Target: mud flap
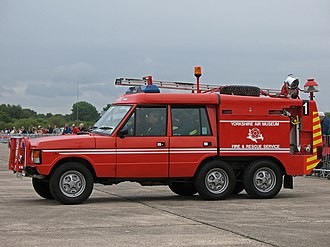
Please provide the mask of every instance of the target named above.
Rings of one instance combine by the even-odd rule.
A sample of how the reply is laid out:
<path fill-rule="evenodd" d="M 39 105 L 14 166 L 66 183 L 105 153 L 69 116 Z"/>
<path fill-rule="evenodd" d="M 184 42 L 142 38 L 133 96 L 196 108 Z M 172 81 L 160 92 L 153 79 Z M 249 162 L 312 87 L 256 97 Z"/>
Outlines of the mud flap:
<path fill-rule="evenodd" d="M 284 182 L 283 186 L 284 188 L 293 189 L 293 177 L 288 175 L 285 175 L 284 178 Z"/>
<path fill-rule="evenodd" d="M 317 159 L 320 159 L 321 160 L 323 156 L 323 147 L 322 146 L 318 146 L 317 149 Z M 329 139 L 330 141 L 330 138 Z"/>

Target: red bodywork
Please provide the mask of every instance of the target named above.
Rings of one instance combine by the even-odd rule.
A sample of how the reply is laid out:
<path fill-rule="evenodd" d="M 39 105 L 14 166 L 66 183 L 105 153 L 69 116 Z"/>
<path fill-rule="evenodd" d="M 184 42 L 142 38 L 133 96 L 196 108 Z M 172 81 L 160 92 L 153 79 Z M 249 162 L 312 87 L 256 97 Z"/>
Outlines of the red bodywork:
<path fill-rule="evenodd" d="M 317 113 L 316 103 L 312 100 L 307 101 L 296 99 L 223 95 L 216 93 L 184 94 L 137 93 L 120 97 L 112 104 L 117 105 L 133 105 L 130 110 L 111 135 L 90 134 L 84 135 L 68 135 L 39 138 L 35 139 L 21 138 L 12 138 L 10 142 L 10 148 L 9 169 L 18 172 L 24 171 L 28 175 L 41 175 L 46 177 L 50 175 L 55 167 L 69 160 L 75 160 L 87 164 L 93 172 L 95 178 L 124 179 L 193 178 L 200 166 L 209 159 L 220 158 L 234 164 L 263 157 L 268 158 L 276 162 L 286 175 L 301 175 L 310 173 L 320 160 L 320 156 L 317 156 L 317 148 L 321 146 L 320 123 Z M 138 105 L 161 105 L 167 107 L 167 136 L 147 136 L 124 138 L 118 132 Z M 171 107 L 174 105 L 184 105 L 205 106 L 212 131 L 212 135 L 202 136 L 172 136 Z M 31 150 L 41 150 L 41 164 L 36 164 L 31 161 Z M 299 125 L 298 135 L 294 133 Z"/>

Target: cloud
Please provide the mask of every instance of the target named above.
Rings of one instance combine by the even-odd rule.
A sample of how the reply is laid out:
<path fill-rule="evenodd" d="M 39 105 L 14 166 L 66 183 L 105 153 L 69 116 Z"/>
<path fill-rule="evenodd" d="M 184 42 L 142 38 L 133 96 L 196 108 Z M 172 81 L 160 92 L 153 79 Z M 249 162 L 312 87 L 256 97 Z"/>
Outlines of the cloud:
<path fill-rule="evenodd" d="M 93 65 L 86 63 L 80 62 L 75 64 L 61 65 L 54 68 L 51 74 L 51 77 L 53 81 L 66 82 L 70 81 L 72 82 L 76 82 L 83 83 L 92 81 L 95 78 L 96 70 Z"/>
<path fill-rule="evenodd" d="M 12 94 L 14 93 L 14 89 L 7 86 L 0 85 L 0 96 L 4 96 L 6 94 Z"/>
<path fill-rule="evenodd" d="M 269 3 L 261 0 L 250 1 L 242 0 L 224 2 L 211 0 L 207 0 L 201 4 L 195 4 L 188 0 L 154 1 L 150 0 L 132 1 L 100 1 L 90 2 L 75 0 L 42 1 L 38 0 L 24 1 L 10 0 L 0 7 L 0 33 L 6 34 L 0 38 L 0 96 L 2 102 L 27 106 L 36 111 L 59 112 L 66 111 L 76 100 L 78 82 L 80 99 L 90 102 L 100 109 L 128 88 L 114 87 L 114 79 L 118 77 L 140 78 L 146 75 L 152 75 L 154 80 L 183 81 L 195 81 L 192 68 L 196 65 L 203 66 L 202 83 L 219 84 L 248 84 L 268 88 L 280 88 L 287 74 L 292 73 L 299 78 L 302 85 L 307 77 L 315 77 L 320 85 L 321 93 L 317 95 L 317 101 L 324 111 L 329 111 L 330 99 L 326 94 L 330 89 L 327 83 L 330 76 L 330 50 L 328 49 L 330 40 L 329 0 L 301 1 L 292 1 L 280 0 Z"/>
<path fill-rule="evenodd" d="M 71 97 L 77 94 L 77 83 L 71 82 L 34 82 L 32 83 L 28 83 L 27 88 L 26 86 L 25 94 L 28 96 L 37 96 L 46 98 L 65 97 Z"/>
<path fill-rule="evenodd" d="M 87 83 L 83 84 L 72 82 L 40 82 L 36 83 L 29 83 L 26 87 L 25 94 L 28 96 L 39 96 L 45 98 L 67 97 L 80 96 L 84 96 L 89 97 L 90 94 L 94 93 L 98 93 L 98 94 L 106 97 L 119 95 L 124 90 L 113 86 L 115 82 L 93 83 Z"/>

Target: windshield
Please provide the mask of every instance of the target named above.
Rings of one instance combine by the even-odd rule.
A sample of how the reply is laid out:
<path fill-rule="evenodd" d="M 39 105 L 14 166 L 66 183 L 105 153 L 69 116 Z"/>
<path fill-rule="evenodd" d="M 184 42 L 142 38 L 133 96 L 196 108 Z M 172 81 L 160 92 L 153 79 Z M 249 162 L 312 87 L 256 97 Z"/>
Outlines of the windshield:
<path fill-rule="evenodd" d="M 93 128 L 93 132 L 100 132 L 108 134 L 111 134 L 125 116 L 132 106 L 123 105 L 120 105 L 116 106 L 111 106 L 102 116 L 95 124 Z"/>

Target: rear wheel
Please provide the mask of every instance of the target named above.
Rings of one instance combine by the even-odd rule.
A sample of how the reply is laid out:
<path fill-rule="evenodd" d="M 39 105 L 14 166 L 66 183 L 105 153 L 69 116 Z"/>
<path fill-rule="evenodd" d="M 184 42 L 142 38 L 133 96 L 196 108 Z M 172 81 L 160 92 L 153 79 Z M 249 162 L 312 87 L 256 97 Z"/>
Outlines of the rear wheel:
<path fill-rule="evenodd" d="M 169 187 L 171 190 L 173 192 L 178 195 L 183 196 L 191 196 L 197 193 L 197 191 L 195 187 L 194 183 L 186 183 L 174 182 L 170 184 Z"/>
<path fill-rule="evenodd" d="M 54 171 L 50 179 L 50 190 L 54 198 L 58 201 L 64 204 L 79 204 L 87 200 L 91 193 L 93 189 L 93 177 L 91 173 L 88 168 L 83 165 L 79 163 L 73 162 L 69 162 L 63 164 Z"/>
<path fill-rule="evenodd" d="M 195 186 L 199 194 L 203 199 L 212 200 L 219 200 L 224 199 L 231 195 L 234 189 L 235 185 L 235 174 L 232 168 L 226 163 L 222 161 L 215 160 L 207 163 L 201 168 L 195 178 Z"/>
<path fill-rule="evenodd" d="M 38 195 L 46 199 L 54 199 L 50 191 L 49 185 L 49 181 L 48 180 L 38 179 L 33 177 L 32 180 L 32 184 L 35 191 Z"/>
<path fill-rule="evenodd" d="M 252 162 L 246 169 L 244 173 L 244 177 L 243 181 L 245 190 L 251 198 L 269 199 L 274 197 L 278 194 L 281 189 L 282 185 L 282 177 L 283 175 L 281 169 L 273 162 L 269 160 L 257 160 L 259 161 Z"/>

